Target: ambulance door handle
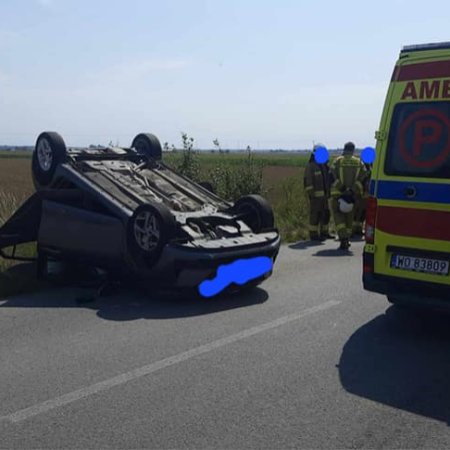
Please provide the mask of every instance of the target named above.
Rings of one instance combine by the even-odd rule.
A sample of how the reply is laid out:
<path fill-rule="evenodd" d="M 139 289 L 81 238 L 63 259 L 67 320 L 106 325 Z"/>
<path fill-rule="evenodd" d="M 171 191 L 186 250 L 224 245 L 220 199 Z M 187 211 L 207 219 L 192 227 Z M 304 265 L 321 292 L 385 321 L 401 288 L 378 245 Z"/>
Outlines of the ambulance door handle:
<path fill-rule="evenodd" d="M 405 196 L 410 199 L 415 198 L 417 194 L 417 191 L 415 187 L 413 186 L 409 186 L 405 188 L 404 191 L 403 190 Z"/>

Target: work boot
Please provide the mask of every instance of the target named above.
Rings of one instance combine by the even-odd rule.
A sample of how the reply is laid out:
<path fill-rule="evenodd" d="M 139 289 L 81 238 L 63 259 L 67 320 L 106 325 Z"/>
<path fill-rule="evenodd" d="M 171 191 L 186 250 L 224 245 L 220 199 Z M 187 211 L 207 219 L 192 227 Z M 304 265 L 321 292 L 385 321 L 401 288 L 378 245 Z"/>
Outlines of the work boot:
<path fill-rule="evenodd" d="M 319 241 L 321 240 L 319 234 L 314 232 L 311 232 L 310 235 L 310 240 L 313 241 Z"/>
<path fill-rule="evenodd" d="M 362 238 L 363 236 L 363 230 L 361 229 L 355 229 L 352 233 L 351 237 L 354 238 Z"/>
<path fill-rule="evenodd" d="M 351 244 L 350 243 L 348 238 L 344 238 L 340 240 L 340 244 L 339 249 L 343 250 L 347 250 L 349 249 Z"/>

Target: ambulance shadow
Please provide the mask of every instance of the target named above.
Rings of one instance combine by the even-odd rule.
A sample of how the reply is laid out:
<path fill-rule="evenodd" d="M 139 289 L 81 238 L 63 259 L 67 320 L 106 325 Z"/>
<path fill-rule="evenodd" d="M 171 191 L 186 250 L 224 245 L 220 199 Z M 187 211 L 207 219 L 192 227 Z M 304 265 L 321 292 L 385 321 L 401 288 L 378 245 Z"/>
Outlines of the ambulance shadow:
<path fill-rule="evenodd" d="M 298 250 L 305 249 L 312 247 L 320 246 L 324 245 L 324 242 L 320 241 L 314 241 L 309 240 L 305 241 L 300 241 L 296 243 L 288 245 L 289 248 L 292 249 Z"/>
<path fill-rule="evenodd" d="M 450 391 L 449 387 L 450 373 L 450 313 L 427 312 L 422 314 L 409 314 L 401 311 L 394 307 L 390 307 L 385 314 L 377 317 L 357 330 L 350 338 L 344 346 L 338 367 L 341 384 L 349 393 L 386 405 L 416 414 L 450 423 Z"/>

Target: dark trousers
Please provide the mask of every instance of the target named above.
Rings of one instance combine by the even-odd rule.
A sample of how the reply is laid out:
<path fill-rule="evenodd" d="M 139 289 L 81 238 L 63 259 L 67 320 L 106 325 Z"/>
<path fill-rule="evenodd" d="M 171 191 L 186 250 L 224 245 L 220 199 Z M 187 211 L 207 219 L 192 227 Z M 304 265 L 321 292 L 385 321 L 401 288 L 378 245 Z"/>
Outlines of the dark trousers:
<path fill-rule="evenodd" d="M 323 234 L 328 234 L 329 230 L 330 212 L 327 199 L 324 197 L 314 198 L 310 198 L 310 207 L 309 224 L 309 228 L 310 236 L 314 237 Z"/>

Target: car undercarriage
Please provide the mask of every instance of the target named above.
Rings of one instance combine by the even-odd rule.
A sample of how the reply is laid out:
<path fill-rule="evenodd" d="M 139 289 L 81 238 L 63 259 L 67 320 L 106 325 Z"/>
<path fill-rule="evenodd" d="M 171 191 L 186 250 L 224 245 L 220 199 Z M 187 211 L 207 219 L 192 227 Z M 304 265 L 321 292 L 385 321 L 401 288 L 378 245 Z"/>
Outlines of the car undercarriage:
<path fill-rule="evenodd" d="M 32 173 L 36 191 L 0 229 L 0 256 L 14 258 L 14 251 L 8 254 L 5 249 L 36 240 L 40 272 L 45 272 L 46 261 L 52 259 L 99 267 L 118 277 L 136 277 L 149 282 L 149 286 L 162 285 L 197 288 L 202 281 L 214 278 L 219 268 L 240 259 L 250 261 L 255 257 L 268 257 L 273 265 L 280 246 L 280 236 L 275 227 L 272 209 L 265 199 L 258 195 L 245 195 L 233 203 L 226 201 L 201 184 L 196 183 L 169 167 L 163 162 L 160 143 L 154 135 L 142 133 L 136 136 L 130 148 L 108 147 L 77 149 L 67 149 L 61 136 L 53 132 L 44 132 L 38 137 L 32 160 Z M 249 281 L 262 280 L 272 273 L 269 269 Z M 240 283 L 231 281 L 227 285 L 238 287 Z"/>

